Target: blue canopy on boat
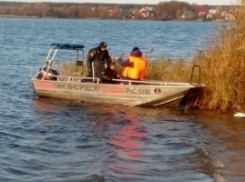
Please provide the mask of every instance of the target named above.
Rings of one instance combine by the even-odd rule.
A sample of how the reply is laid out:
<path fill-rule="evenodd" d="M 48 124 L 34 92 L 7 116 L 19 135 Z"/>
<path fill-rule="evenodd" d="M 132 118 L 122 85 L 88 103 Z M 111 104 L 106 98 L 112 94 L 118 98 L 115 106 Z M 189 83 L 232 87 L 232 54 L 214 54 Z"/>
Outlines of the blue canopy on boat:
<path fill-rule="evenodd" d="M 61 43 L 53 43 L 50 45 L 60 49 L 72 49 L 76 50 L 78 49 L 82 49 L 86 46 L 79 44 L 75 44 Z"/>

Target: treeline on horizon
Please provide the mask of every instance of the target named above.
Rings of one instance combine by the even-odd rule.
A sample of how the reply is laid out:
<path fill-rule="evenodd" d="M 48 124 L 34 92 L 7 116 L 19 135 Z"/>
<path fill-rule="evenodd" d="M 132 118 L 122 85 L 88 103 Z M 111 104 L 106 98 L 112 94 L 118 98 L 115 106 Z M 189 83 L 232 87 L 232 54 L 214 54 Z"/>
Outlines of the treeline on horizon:
<path fill-rule="evenodd" d="M 42 3 L 35 3 L 13 2 L 0 2 L 0 16 L 19 16 L 36 17 L 43 18 L 47 17 L 58 18 L 90 18 L 113 19 L 129 18 L 140 19 L 158 19 L 160 20 L 165 19 L 172 20 L 176 19 L 184 13 L 188 12 L 194 14 L 190 19 L 196 19 L 197 8 L 200 7 L 196 4 L 190 4 L 186 2 L 173 1 L 165 2 L 160 2 L 157 4 L 148 5 L 150 4 L 120 4 L 98 3 Z M 144 7 L 150 7 L 154 8 L 150 11 L 146 12 L 147 16 L 143 16 L 140 9 Z M 211 8 L 212 7 L 218 7 L 205 5 Z M 224 8 L 230 6 L 221 6 Z"/>

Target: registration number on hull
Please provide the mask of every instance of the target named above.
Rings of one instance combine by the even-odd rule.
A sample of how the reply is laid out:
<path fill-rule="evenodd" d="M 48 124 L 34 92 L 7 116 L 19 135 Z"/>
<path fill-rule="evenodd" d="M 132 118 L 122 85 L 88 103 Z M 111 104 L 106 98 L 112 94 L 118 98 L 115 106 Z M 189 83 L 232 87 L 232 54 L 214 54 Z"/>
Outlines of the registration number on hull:
<path fill-rule="evenodd" d="M 151 94 L 151 90 L 150 89 L 142 88 L 126 88 L 126 94 L 130 94 L 141 95 L 150 95 Z"/>

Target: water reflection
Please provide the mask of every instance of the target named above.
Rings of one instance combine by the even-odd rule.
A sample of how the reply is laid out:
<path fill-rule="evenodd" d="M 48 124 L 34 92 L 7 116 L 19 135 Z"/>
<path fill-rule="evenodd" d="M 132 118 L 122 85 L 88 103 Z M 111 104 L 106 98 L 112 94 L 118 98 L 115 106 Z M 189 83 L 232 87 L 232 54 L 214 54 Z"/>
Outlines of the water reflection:
<path fill-rule="evenodd" d="M 34 147 L 37 151 L 41 150 L 39 160 L 47 164 L 47 171 L 51 168 L 56 177 L 52 177 L 53 181 L 57 180 L 66 175 L 66 179 L 73 179 L 71 175 L 71 166 L 73 166 L 72 171 L 76 171 L 76 175 L 81 179 L 89 179 L 94 175 L 101 177 L 107 181 L 138 181 L 142 182 L 147 181 L 162 181 L 163 178 L 167 181 L 182 181 L 184 172 L 187 181 L 210 181 L 210 177 L 204 174 L 212 175 L 205 168 L 203 171 L 203 163 L 205 156 L 203 158 L 195 148 L 204 141 L 197 136 L 201 130 L 197 125 L 191 122 L 189 118 L 184 115 L 178 114 L 177 110 L 161 109 L 139 108 L 110 105 L 81 103 L 49 99 L 38 99 L 33 101 L 34 109 L 34 118 L 39 122 L 32 129 L 41 134 L 36 139 Z M 52 175 L 45 170 L 46 176 Z M 79 174 L 79 170 L 84 172 Z M 64 160 L 60 161 L 61 156 Z"/>
<path fill-rule="evenodd" d="M 36 110 L 40 112 L 50 112 L 48 111 L 52 112 L 54 110 L 55 106 L 49 102 L 49 99 L 45 98 L 37 98 L 33 99 L 33 105 L 35 109 Z"/>
<path fill-rule="evenodd" d="M 113 158 L 108 166 L 108 173 L 111 178 L 118 178 L 122 180 L 136 180 L 139 176 L 145 172 L 141 169 L 145 169 L 142 162 L 141 164 L 142 158 L 144 155 L 144 151 L 142 147 L 142 142 L 146 141 L 147 136 L 147 132 L 143 128 L 143 124 L 136 112 L 129 111 L 125 113 L 125 120 L 126 125 L 123 125 L 111 138 L 108 142 L 111 146 L 114 154 Z M 143 144 L 146 145 L 146 143 Z"/>

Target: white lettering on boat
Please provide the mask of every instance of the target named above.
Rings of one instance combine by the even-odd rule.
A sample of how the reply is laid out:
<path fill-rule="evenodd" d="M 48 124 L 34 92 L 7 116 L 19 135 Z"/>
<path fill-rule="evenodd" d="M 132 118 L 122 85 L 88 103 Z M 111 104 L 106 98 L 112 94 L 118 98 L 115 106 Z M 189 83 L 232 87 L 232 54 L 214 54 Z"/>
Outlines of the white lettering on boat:
<path fill-rule="evenodd" d="M 58 89 L 71 90 L 80 91 L 95 92 L 99 92 L 100 88 L 99 86 L 87 85 L 70 84 L 68 83 L 54 83 L 54 88 Z"/>
<path fill-rule="evenodd" d="M 150 95 L 151 93 L 150 89 L 138 88 L 126 88 L 126 94 L 131 94 L 146 95 Z"/>

